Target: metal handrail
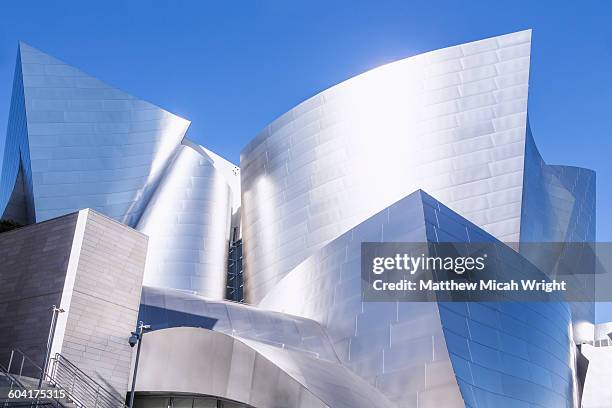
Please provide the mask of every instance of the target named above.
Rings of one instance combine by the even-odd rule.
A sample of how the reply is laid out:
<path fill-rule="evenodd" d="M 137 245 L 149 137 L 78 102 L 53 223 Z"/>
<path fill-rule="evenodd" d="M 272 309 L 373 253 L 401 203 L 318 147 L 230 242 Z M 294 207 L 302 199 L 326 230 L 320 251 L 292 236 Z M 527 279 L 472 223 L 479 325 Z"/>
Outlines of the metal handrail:
<path fill-rule="evenodd" d="M 14 408 L 23 406 L 24 407 L 30 407 L 34 406 L 39 407 L 47 407 L 45 406 L 60 408 L 66 408 L 60 401 L 55 398 L 51 398 L 51 401 L 44 400 L 40 401 L 38 400 L 34 403 L 31 401 L 16 402 L 18 401 L 9 402 L 9 398 L 6 398 L 2 403 L 1 407 L 7 407 Z M 4 375 L 10 379 L 10 390 L 12 390 L 14 385 L 17 385 L 17 388 L 21 390 L 26 390 L 29 388 L 12 374 L 10 372 L 10 365 L 13 359 L 14 354 L 12 351 L 11 356 L 9 363 L 9 369 L 5 368 L 1 363 L 0 366 L 0 374 Z"/>
<path fill-rule="evenodd" d="M 23 377 L 24 371 L 24 366 L 26 362 L 37 372 L 39 377 L 53 386 L 64 391 L 67 398 L 80 408 L 126 408 L 125 403 L 117 396 L 101 385 L 64 356 L 58 353 L 50 360 L 49 365 L 50 370 L 44 370 L 22 351 L 18 349 L 11 350 L 8 369 L 1 368 L 24 389 L 28 387 L 19 381 Z M 16 353 L 22 360 L 16 373 L 11 374 L 11 370 L 17 362 Z"/>
<path fill-rule="evenodd" d="M 26 387 L 21 381 L 13 376 L 9 371 L 9 369 L 6 369 L 0 362 L 0 373 L 1 373 L 8 377 L 11 381 L 10 389 L 11 388 L 12 390 L 13 384 L 17 384 L 20 388 L 25 389 Z"/>
<path fill-rule="evenodd" d="M 79 407 L 90 408 L 83 404 L 80 404 L 78 399 L 64 387 L 56 381 L 44 370 L 28 356 L 25 353 L 18 349 L 13 349 L 10 355 L 9 366 L 6 370 L 7 374 L 14 378 L 10 372 L 12 363 L 13 363 L 16 352 L 21 356 L 21 362 L 18 376 L 20 381 L 22 379 L 24 364 L 26 361 L 34 367 L 39 373 L 39 378 L 50 383 L 54 387 L 60 390 L 64 391 L 67 400 L 74 402 Z M 54 399 L 60 406 L 65 406 L 55 399 Z M 21 386 L 27 389 L 28 387 L 24 385 L 20 382 Z"/>
<path fill-rule="evenodd" d="M 10 370 L 10 365 L 13 360 L 14 356 L 14 353 L 17 352 L 21 357 L 21 363 L 19 376 L 21 377 L 23 372 L 24 362 L 26 361 L 29 363 L 42 374 L 43 373 L 43 369 L 28 356 L 23 352 L 19 349 L 15 349 L 11 351 L 11 355 L 8 369 Z"/>
<path fill-rule="evenodd" d="M 64 356 L 57 352 L 52 361 L 53 366 L 51 376 L 56 383 L 63 383 L 65 380 L 70 382 L 69 388 L 76 397 L 86 406 L 94 408 L 124 408 L 125 404 L 120 398 L 101 385 Z M 94 404 L 89 406 L 87 403 Z"/>

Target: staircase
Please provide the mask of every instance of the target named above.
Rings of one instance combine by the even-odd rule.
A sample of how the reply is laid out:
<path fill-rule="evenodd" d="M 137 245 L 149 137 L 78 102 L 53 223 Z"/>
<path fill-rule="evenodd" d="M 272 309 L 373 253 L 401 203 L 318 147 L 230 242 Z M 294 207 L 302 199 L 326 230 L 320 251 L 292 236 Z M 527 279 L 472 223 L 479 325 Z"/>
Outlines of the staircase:
<path fill-rule="evenodd" d="M 12 395 L 11 392 L 22 395 L 33 389 L 27 384 L 28 382 L 23 376 L 21 380 L 7 369 L 4 365 L 0 364 L 0 407 L 5 408 L 34 407 L 32 406 L 47 408 L 71 408 L 75 407 L 66 399 L 63 403 L 57 399 L 34 399 L 18 398 Z"/>
<path fill-rule="evenodd" d="M 126 408 L 121 398 L 101 385 L 58 352 L 49 362 L 49 368 L 46 372 L 18 349 L 11 351 L 7 366 L 0 365 L 0 408 L 38 407 L 51 408 Z M 24 399 L 8 398 L 9 390 L 14 390 L 13 395 L 18 391 L 32 395 L 36 395 L 37 390 L 51 390 L 54 398 Z"/>
<path fill-rule="evenodd" d="M 124 402 L 114 393 L 110 391 L 97 382 L 58 352 L 51 361 L 52 366 L 51 373 L 51 378 L 54 383 L 60 385 L 68 391 L 73 397 L 79 407 L 90 408 L 125 408 Z"/>

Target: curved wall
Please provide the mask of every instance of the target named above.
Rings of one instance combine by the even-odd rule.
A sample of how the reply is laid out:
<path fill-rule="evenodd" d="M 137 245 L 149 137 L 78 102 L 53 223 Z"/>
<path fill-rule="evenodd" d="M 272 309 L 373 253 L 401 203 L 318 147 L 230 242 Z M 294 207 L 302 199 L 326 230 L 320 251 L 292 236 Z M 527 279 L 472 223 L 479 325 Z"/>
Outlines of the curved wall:
<path fill-rule="evenodd" d="M 438 308 L 435 302 L 362 302 L 360 258 L 362 242 L 427 242 L 421 192 L 415 192 L 366 220 L 317 251 L 278 283 L 260 303 L 260 307 L 315 320 L 324 327 L 342 364 L 377 388 L 399 407 L 464 407 L 463 402 L 447 348 Z"/>
<path fill-rule="evenodd" d="M 0 201 L 0 213 L 4 210 L 18 171 L 18 163 L 21 158 L 26 186 L 27 198 L 33 200 L 32 221 L 39 222 L 85 208 L 91 208 L 134 228 L 173 154 L 183 138 L 190 122 L 149 103 L 142 101 L 24 43 L 20 43 L 5 154 Z"/>
<path fill-rule="evenodd" d="M 582 242 L 593 245 L 596 241 L 596 175 L 594 171 L 578 167 L 546 164 L 539 152 L 529 128 L 526 143 L 523 197 L 522 201 L 520 243 L 520 253 L 537 266 L 543 266 L 541 270 L 554 270 L 548 265 L 551 261 L 572 266 L 571 256 L 560 250 L 562 246 L 556 246 L 560 251 L 556 254 L 547 253 L 541 254 L 536 243 L 541 242 Z M 574 340 L 578 344 L 592 342 L 594 334 L 595 307 L 593 302 L 571 302 Z M 583 287 L 584 299 L 596 299 L 594 289 L 587 276 L 587 281 L 568 283 L 576 287 Z M 573 274 L 570 278 L 580 280 L 580 275 Z"/>
<path fill-rule="evenodd" d="M 24 224 L 33 223 L 35 219 L 32 189 L 32 177 L 28 139 L 27 122 L 25 112 L 25 101 L 22 74 L 21 53 L 18 52 L 14 76 L 10 109 L 9 114 L 2 166 L 2 172 L 0 176 L 0 218 L 5 218 Z M 23 196 L 19 198 L 20 194 L 15 192 L 22 192 Z"/>
<path fill-rule="evenodd" d="M 530 130 L 528 129 L 525 151 L 524 189 L 521 222 L 520 242 L 595 242 L 596 236 L 596 175 L 594 171 L 585 168 L 559 165 L 548 165 L 540 155 Z"/>
<path fill-rule="evenodd" d="M 358 377 L 338 364 L 307 356 L 302 353 L 236 338 L 216 331 L 187 327 L 178 327 L 154 331 L 146 335 L 147 340 L 142 342 L 142 354 L 139 365 L 139 373 L 136 383 L 136 391 L 140 393 L 159 392 L 207 395 L 240 402 L 255 407 L 320 408 L 333 407 L 372 408 L 395 408 L 385 397 Z"/>
<path fill-rule="evenodd" d="M 250 340 L 303 353 L 330 361 L 338 361 L 323 329 L 319 324 L 311 320 L 258 308 L 240 303 L 218 300 L 211 300 L 195 294 L 173 289 L 143 286 L 142 290 L 139 320 L 151 325 L 151 330 L 157 330 L 175 327 L 197 327 L 217 331 L 246 341 Z"/>
<path fill-rule="evenodd" d="M 216 299 L 224 299 L 226 287 L 228 245 L 231 216 L 231 191 L 225 178 L 201 148 L 181 145 L 179 149 L 144 212 L 137 226 L 138 230 L 149 236 L 149 243 L 145 274 L 143 283 L 146 285 L 195 291 L 204 296 Z"/>
<path fill-rule="evenodd" d="M 525 141 L 531 31 L 523 31 L 431 52 L 385 65 L 335 86 L 302 103 L 273 122 L 244 149 L 241 156 L 246 297 L 248 301 L 257 303 L 294 267 L 323 245 L 370 216 L 417 189 L 422 188 L 501 240 L 518 241 L 520 230 L 520 215 Z"/>
<path fill-rule="evenodd" d="M 183 138 L 190 122 L 147 102 L 140 100 L 24 43 L 19 43 L 0 189 L 0 215 L 24 223 L 39 222 L 84 208 L 91 208 L 131 227 L 140 229 L 151 237 L 145 282 L 152 285 L 195 291 L 209 297 L 220 299 L 225 296 L 230 222 L 235 221 L 238 235 L 240 198 L 239 168 L 213 153 Z"/>
<path fill-rule="evenodd" d="M 496 242 L 493 237 L 419 190 L 373 216 L 317 251 L 285 277 L 261 302 L 260 307 L 313 319 L 325 328 L 342 363 L 377 388 L 400 407 L 541 407 L 554 408 L 574 406 L 573 363 L 573 343 L 571 339 L 571 312 L 568 304 L 564 302 L 380 302 L 363 302 L 361 296 L 361 275 L 360 262 L 362 242 Z M 520 255 L 510 250 L 506 262 L 520 262 Z"/>
<path fill-rule="evenodd" d="M 139 362 L 139 372 L 135 388 L 136 392 L 143 393 L 164 391 L 170 393 L 191 394 L 213 396 L 231 400 L 254 407 L 270 407 L 323 408 L 327 406 L 304 387 L 259 353 L 233 337 L 218 332 L 195 328 L 182 327 L 155 331 L 147 334 L 142 346 L 142 357 Z"/>

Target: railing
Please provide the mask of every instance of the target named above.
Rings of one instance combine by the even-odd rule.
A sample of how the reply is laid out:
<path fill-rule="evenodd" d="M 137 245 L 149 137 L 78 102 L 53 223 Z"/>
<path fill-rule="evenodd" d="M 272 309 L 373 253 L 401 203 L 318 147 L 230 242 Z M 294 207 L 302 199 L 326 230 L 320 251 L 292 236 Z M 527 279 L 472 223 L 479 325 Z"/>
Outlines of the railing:
<path fill-rule="evenodd" d="M 67 401 L 73 403 L 78 408 L 125 408 L 125 403 L 121 398 L 108 390 L 59 353 L 54 356 L 49 362 L 49 370 L 44 370 L 24 353 L 16 349 L 11 351 L 6 369 L 0 364 L 0 374 L 4 374 L 4 381 L 10 383 L 9 387 L 17 386 L 21 389 L 38 389 L 41 385 L 53 387 L 59 390 L 63 390 Z M 55 400 L 56 405 L 50 400 L 38 400 L 36 406 L 52 406 L 59 407 L 64 405 Z M 17 407 L 22 402 L 10 401 L 10 407 Z M 32 403 L 24 403 L 23 406 L 30 406 Z"/>
<path fill-rule="evenodd" d="M 56 399 L 32 400 L 23 400 L 11 399 L 8 394 L 12 390 L 28 390 L 28 387 L 12 374 L 10 372 L 10 364 L 8 369 L 1 364 L 0 365 L 0 388 L 7 392 L 7 396 L 0 398 L 0 407 L 7 408 L 65 408 L 63 404 Z M 13 363 L 11 357 L 10 363 Z M 20 367 L 23 368 L 23 363 Z M 14 353 L 10 355 L 13 357 Z"/>
<path fill-rule="evenodd" d="M 64 406 L 68 403 L 72 403 L 78 408 L 91 408 L 80 402 L 74 394 L 66 388 L 63 384 L 56 380 L 50 375 L 48 370 L 45 370 L 19 349 L 11 350 L 7 372 L 11 375 L 15 376 L 26 389 L 36 389 L 50 387 L 63 391 L 65 398 L 65 403 L 55 400 L 59 406 Z M 48 404 L 48 400 L 38 400 L 35 405 L 43 405 Z M 11 406 L 14 406 L 16 403 L 12 401 Z"/>
<path fill-rule="evenodd" d="M 125 403 L 116 395 L 109 391 L 80 369 L 61 354 L 58 353 L 52 358 L 50 366 L 52 367 L 50 377 L 54 383 L 59 385 L 67 391 L 78 405 L 88 408 L 125 408 Z"/>
<path fill-rule="evenodd" d="M 10 356 L 8 361 L 7 372 L 8 373 L 14 376 L 23 384 L 29 388 L 34 388 L 38 387 L 38 380 L 49 381 L 48 375 L 43 377 L 43 369 L 29 357 L 24 353 L 18 349 L 15 349 L 10 351 Z"/>

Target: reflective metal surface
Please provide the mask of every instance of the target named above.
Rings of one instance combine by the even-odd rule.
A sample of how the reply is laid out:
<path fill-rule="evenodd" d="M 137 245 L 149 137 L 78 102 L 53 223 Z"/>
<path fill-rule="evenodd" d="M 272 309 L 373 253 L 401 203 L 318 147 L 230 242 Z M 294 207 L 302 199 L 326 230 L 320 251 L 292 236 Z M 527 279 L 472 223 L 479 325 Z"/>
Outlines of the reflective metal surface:
<path fill-rule="evenodd" d="M 574 344 L 592 338 L 592 304 L 475 303 L 429 304 L 361 302 L 359 261 L 361 241 L 457 241 L 502 240 L 507 242 L 560 241 L 593 242 L 595 215 L 594 172 L 584 169 L 547 165 L 537 151 L 527 121 L 527 92 L 531 32 L 526 31 L 428 53 L 384 66 L 346 81 L 306 101 L 271 124 L 241 152 L 246 296 L 261 307 L 314 319 L 325 328 L 342 363 L 397 402 L 407 406 L 550 407 L 579 406 L 580 386 L 577 382 Z M 430 365 L 446 379 L 437 384 L 428 383 Z M 535 263 L 542 260 L 542 254 L 519 252 Z M 421 192 L 397 201 L 416 189 L 425 189 L 433 198 Z M 446 399 L 433 402 L 428 395 Z"/>
<path fill-rule="evenodd" d="M 22 67 L 21 53 L 18 53 L 17 58 L 13 83 L 11 102 L 8 121 L 4 155 L 0 180 L 0 218 L 10 219 L 24 224 L 31 223 L 35 221 L 32 187 L 32 178 L 27 129 Z"/>
<path fill-rule="evenodd" d="M 223 299 L 225 295 L 227 262 L 231 215 L 231 191 L 226 179 L 202 149 L 197 146 L 182 145 L 166 171 L 162 180 L 147 206 L 136 228 L 150 237 L 144 283 L 146 285 L 174 288 L 194 291 L 211 298 Z"/>
<path fill-rule="evenodd" d="M 125 224 L 139 229 L 151 237 L 145 282 L 155 285 L 191 290 L 219 299 L 225 296 L 228 243 L 231 224 L 239 227 L 240 201 L 239 168 L 210 151 L 183 138 L 190 122 L 110 86 L 24 43 L 19 44 L 0 190 L 0 216 L 24 223 L 39 222 L 84 208 L 92 208 Z"/>
<path fill-rule="evenodd" d="M 596 175 L 594 171 L 579 167 L 546 164 L 538 150 L 529 128 L 526 142 L 525 177 L 523 188 L 523 199 L 520 242 L 595 242 L 596 224 Z"/>
<path fill-rule="evenodd" d="M 536 147 L 532 134 L 528 128 L 525 152 L 525 162 L 520 241 L 524 243 L 529 242 L 577 242 L 594 243 L 596 239 L 596 176 L 594 171 L 578 167 L 546 164 Z M 575 343 L 592 342 L 594 333 L 593 326 L 595 311 L 593 302 L 574 302 L 571 304 L 573 325 L 573 335 Z M 554 256 L 550 254 L 533 253 L 528 245 L 520 246 L 520 253 L 537 266 L 551 262 L 563 262 L 567 255 L 559 253 Z M 596 298 L 588 295 L 584 298 Z"/>
<path fill-rule="evenodd" d="M 211 300 L 195 294 L 173 289 L 144 286 L 142 292 L 139 320 L 145 321 L 155 330 L 183 326 L 203 328 L 216 331 L 246 340 L 250 340 L 300 352 L 319 358 L 338 362 L 330 342 L 319 324 L 312 320 L 271 311 L 267 311 L 243 304 L 226 301 Z"/>
<path fill-rule="evenodd" d="M 372 215 L 417 189 L 421 188 L 501 240 L 515 242 L 519 240 L 524 157 L 527 122 L 527 103 L 531 34 L 529 30 L 434 51 L 388 64 L 343 82 L 309 99 L 271 123 L 241 153 L 246 298 L 256 304 L 294 267 L 325 244 Z"/>
<path fill-rule="evenodd" d="M 237 339 L 218 332 L 196 328 L 182 327 L 156 331 L 147 334 L 142 346 L 142 356 L 139 362 L 139 374 L 137 378 L 135 390 L 140 393 L 162 391 L 174 393 L 208 395 L 228 399 L 256 407 L 305 407 L 322 408 L 327 406 L 306 388 L 259 353 Z"/>
<path fill-rule="evenodd" d="M 28 210 L 37 222 L 89 207 L 131 226 L 135 226 L 153 190 L 157 185 L 170 158 L 181 141 L 189 125 L 188 121 L 104 83 L 24 43 L 20 43 L 2 178 L 2 190 L 0 212 L 4 211 L 17 174 L 20 156 L 23 164 L 28 201 L 33 204 L 33 210 Z"/>
<path fill-rule="evenodd" d="M 361 302 L 360 242 L 403 241 L 425 242 L 427 238 L 424 219 L 421 193 L 417 192 L 368 219 L 322 248 L 292 271 L 261 302 L 260 307 L 309 318 L 321 323 L 326 330 L 337 354 L 344 365 L 379 389 L 400 407 L 464 407 L 446 345 L 438 308 L 435 303 L 379 302 Z"/>
<path fill-rule="evenodd" d="M 140 367 L 145 374 L 138 377 L 135 390 L 142 392 L 163 391 L 212 395 L 260 407 L 394 407 L 380 391 L 343 366 L 336 356 L 326 334 L 318 323 L 311 320 L 230 302 L 211 301 L 198 296 L 174 290 L 144 287 L 140 318 L 151 323 L 154 331 L 148 334 L 143 345 Z"/>
<path fill-rule="evenodd" d="M 393 401 L 406 407 L 440 406 L 497 407 L 523 407 L 538 406 L 554 408 L 574 406 L 573 361 L 573 343 L 571 339 L 571 312 L 567 303 L 516 303 L 510 302 L 460 303 L 361 302 L 360 261 L 361 242 L 446 242 L 490 242 L 496 239 L 420 190 L 376 214 L 319 250 L 287 275 L 261 302 L 260 307 L 314 319 L 325 328 L 342 363 L 379 389 Z M 520 255 L 510 250 L 517 261 Z"/>
<path fill-rule="evenodd" d="M 274 121 L 242 151 L 241 169 L 183 137 L 189 122 L 106 85 L 24 44 L 20 45 L 0 192 L 0 212 L 29 221 L 38 221 L 82 207 L 92 207 L 151 236 L 145 283 L 165 288 L 144 287 L 140 317 L 158 329 L 146 336 L 140 390 L 212 395 L 254 406 L 345 407 L 392 407 L 551 408 L 580 406 L 580 353 L 575 345 L 594 340 L 592 303 L 449 303 L 361 302 L 360 253 L 361 242 L 483 242 L 592 242 L 595 237 L 595 173 L 583 168 L 547 165 L 537 150 L 526 118 L 531 34 L 528 30 L 418 55 L 367 72 L 316 95 Z M 246 298 L 257 307 L 224 302 L 228 241 L 243 238 Z M 535 264 L 563 260 L 563 254 L 543 256 L 520 245 L 508 259 L 526 258 Z"/>

